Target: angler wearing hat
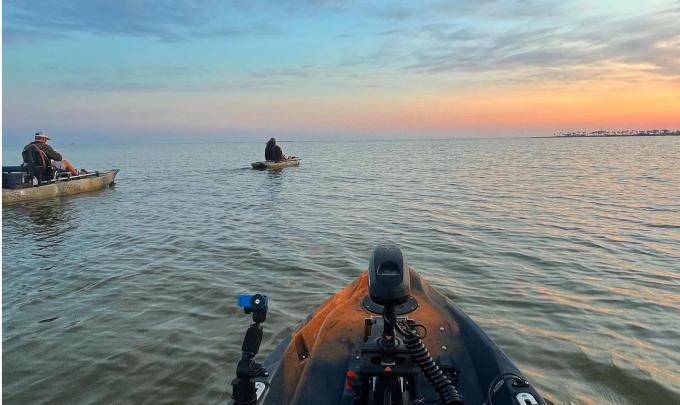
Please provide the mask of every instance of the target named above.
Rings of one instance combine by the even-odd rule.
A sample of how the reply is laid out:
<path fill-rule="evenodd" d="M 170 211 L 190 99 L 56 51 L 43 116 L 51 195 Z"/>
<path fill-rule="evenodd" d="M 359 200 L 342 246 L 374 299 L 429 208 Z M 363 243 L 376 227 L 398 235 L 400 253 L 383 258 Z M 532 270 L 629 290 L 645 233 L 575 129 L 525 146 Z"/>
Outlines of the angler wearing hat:
<path fill-rule="evenodd" d="M 280 146 L 276 144 L 275 138 L 271 138 L 266 144 L 265 153 L 265 160 L 278 162 L 281 161 L 289 159 L 283 152 Z"/>
<path fill-rule="evenodd" d="M 24 151 L 31 151 L 30 155 L 32 156 L 33 162 L 31 162 L 37 166 L 42 166 L 44 168 L 49 165 L 58 170 L 71 172 L 71 175 L 78 175 L 78 172 L 71 162 L 62 159 L 62 155 L 57 152 L 48 144 L 49 138 L 46 132 L 40 131 L 35 133 L 35 140 L 24 148 Z"/>

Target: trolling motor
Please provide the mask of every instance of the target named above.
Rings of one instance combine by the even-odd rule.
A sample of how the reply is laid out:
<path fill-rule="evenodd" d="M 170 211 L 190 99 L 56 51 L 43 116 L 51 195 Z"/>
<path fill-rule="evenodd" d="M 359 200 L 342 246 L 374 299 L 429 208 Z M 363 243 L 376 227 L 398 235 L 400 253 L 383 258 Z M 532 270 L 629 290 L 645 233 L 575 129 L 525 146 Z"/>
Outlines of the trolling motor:
<path fill-rule="evenodd" d="M 258 352 L 261 344 L 263 333 L 263 329 L 261 323 L 265 322 L 268 308 L 268 301 L 267 296 L 260 294 L 253 295 L 240 295 L 238 298 L 238 305 L 244 309 L 245 314 L 252 314 L 253 323 L 248 328 L 245 335 L 242 346 L 242 357 L 237 366 L 236 379 L 232 381 L 233 392 L 232 397 L 235 405 L 242 405 L 255 404 L 258 398 L 255 377 L 269 377 L 268 371 L 260 364 L 254 361 L 254 357 Z"/>
<path fill-rule="evenodd" d="M 377 246 L 370 260 L 368 272 L 368 286 L 370 302 L 382 306 L 382 331 L 379 330 L 378 318 L 365 318 L 364 344 L 361 351 L 361 363 L 359 370 L 353 399 L 355 404 L 414 404 L 420 400 L 416 387 L 416 374 L 419 369 L 436 392 L 441 403 L 448 405 L 462 405 L 463 401 L 455 386 L 430 355 L 416 329 L 423 326 L 406 317 L 397 317 L 397 314 L 407 313 L 416 308 L 417 304 L 414 298 L 410 297 L 410 272 L 404 255 L 397 246 Z M 368 304 L 364 302 L 365 307 L 369 308 Z"/>
<path fill-rule="evenodd" d="M 372 301 L 383 306 L 384 328 L 378 345 L 389 353 L 397 346 L 397 340 L 394 333 L 394 327 L 396 323 L 396 317 L 395 306 L 405 303 L 410 297 L 410 278 L 405 258 L 399 248 L 395 246 L 378 246 L 374 251 L 369 263 L 368 280 L 369 295 Z"/>

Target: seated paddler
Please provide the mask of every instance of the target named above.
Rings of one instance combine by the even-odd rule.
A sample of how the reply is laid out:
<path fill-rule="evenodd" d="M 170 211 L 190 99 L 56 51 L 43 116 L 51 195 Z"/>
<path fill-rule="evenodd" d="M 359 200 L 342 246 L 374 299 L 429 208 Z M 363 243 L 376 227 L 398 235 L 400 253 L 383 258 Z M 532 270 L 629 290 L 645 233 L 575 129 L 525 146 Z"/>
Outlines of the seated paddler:
<path fill-rule="evenodd" d="M 79 175 L 78 171 L 70 161 L 63 159 L 62 155 L 56 151 L 48 144 L 49 138 L 48 134 L 44 131 L 40 131 L 35 133 L 34 141 L 24 147 L 22 154 L 24 162 L 36 168 L 37 171 L 44 175 L 48 168 L 53 168 L 59 171 L 63 171 L 68 172 L 72 175 Z"/>
<path fill-rule="evenodd" d="M 272 161 L 277 162 L 286 160 L 289 158 L 283 152 L 280 146 L 276 144 L 275 138 L 271 138 L 266 144 L 265 153 L 265 161 Z"/>

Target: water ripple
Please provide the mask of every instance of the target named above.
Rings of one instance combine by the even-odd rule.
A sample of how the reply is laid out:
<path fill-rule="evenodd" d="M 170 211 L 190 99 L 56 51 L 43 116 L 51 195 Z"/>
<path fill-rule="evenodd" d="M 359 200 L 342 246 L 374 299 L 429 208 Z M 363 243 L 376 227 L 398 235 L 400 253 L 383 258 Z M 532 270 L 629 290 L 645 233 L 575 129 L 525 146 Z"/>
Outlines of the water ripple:
<path fill-rule="evenodd" d="M 3 207 L 3 399 L 9 403 L 213 403 L 226 401 L 248 319 L 233 303 L 242 291 L 266 292 L 272 300 L 261 351 L 265 355 L 319 304 L 365 269 L 371 249 L 380 242 L 399 242 L 414 267 L 473 317 L 548 397 L 557 404 L 603 404 L 680 403 L 680 293 L 680 166 L 680 139 L 542 139 L 316 143 L 290 143 L 285 149 L 304 158 L 302 166 L 277 172 L 251 171 L 248 164 L 262 153 L 260 144 L 177 145 L 74 147 L 66 153 L 85 167 L 114 166 L 122 168 L 115 188 L 98 193 L 28 205 Z"/>

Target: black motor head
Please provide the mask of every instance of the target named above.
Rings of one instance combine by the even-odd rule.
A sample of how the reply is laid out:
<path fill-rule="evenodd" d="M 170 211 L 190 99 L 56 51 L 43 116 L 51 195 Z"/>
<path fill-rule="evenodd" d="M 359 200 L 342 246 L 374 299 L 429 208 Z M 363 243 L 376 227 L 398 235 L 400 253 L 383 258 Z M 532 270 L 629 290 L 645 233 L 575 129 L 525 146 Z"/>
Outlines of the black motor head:
<path fill-rule="evenodd" d="M 381 245 L 376 247 L 370 259 L 368 272 L 369 274 L 369 293 L 371 300 L 377 304 L 387 306 L 394 306 L 402 304 L 408 300 L 410 293 L 410 277 L 407 262 L 405 257 L 397 245 Z"/>

